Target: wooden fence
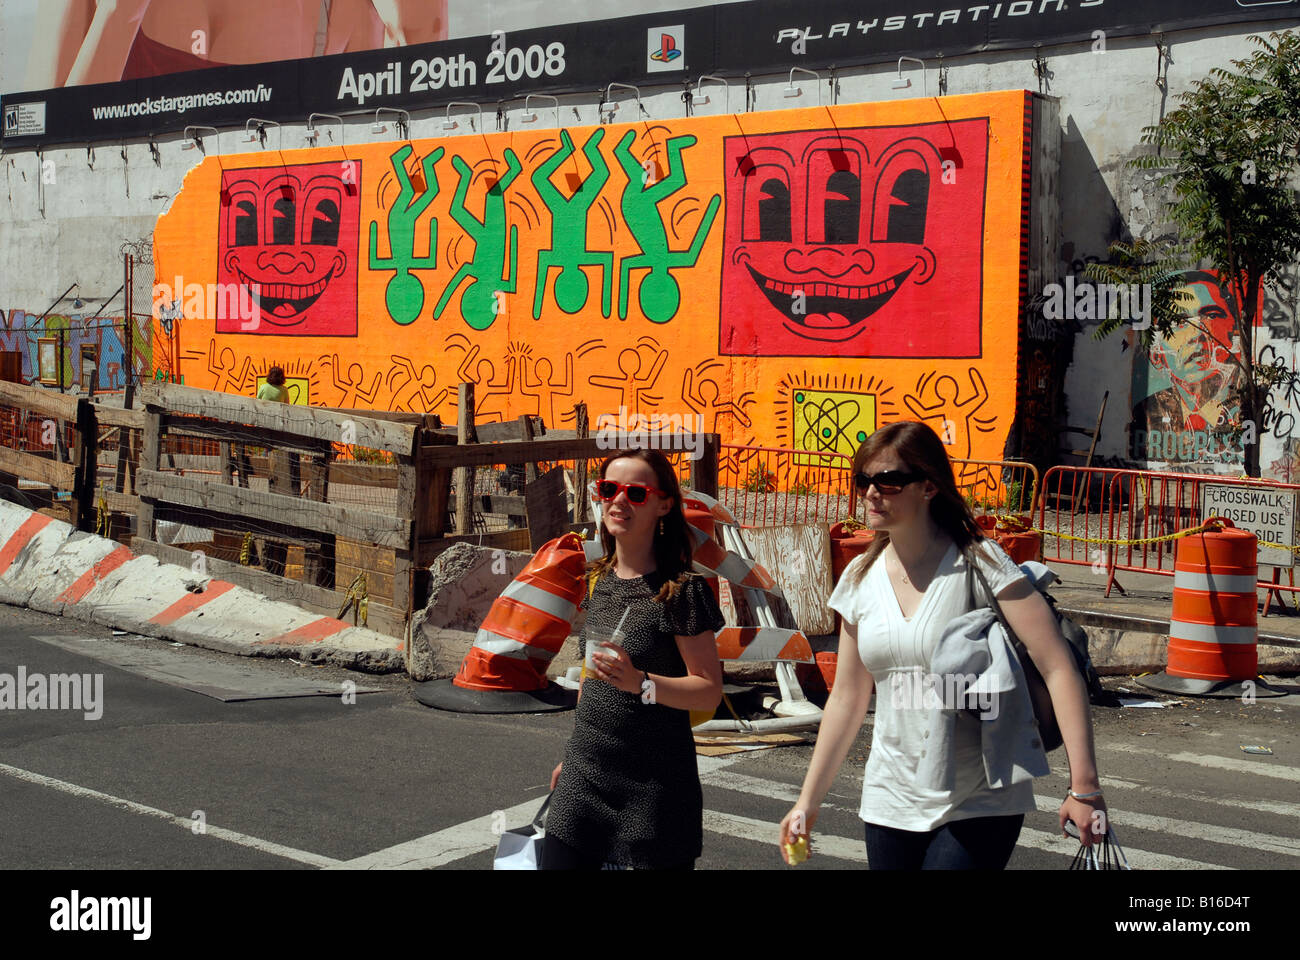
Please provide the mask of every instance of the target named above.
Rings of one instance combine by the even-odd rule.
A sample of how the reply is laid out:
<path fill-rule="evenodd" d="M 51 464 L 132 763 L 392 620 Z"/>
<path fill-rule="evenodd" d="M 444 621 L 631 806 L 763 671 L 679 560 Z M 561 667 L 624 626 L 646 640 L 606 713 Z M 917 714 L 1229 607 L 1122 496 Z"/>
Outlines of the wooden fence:
<path fill-rule="evenodd" d="M 457 427 L 445 426 L 431 414 L 295 406 L 165 383 L 142 384 L 129 410 L 47 390 L 0 383 L 0 413 L 13 420 L 0 453 L 0 471 L 71 494 L 71 515 L 80 529 L 108 531 L 133 549 L 334 617 L 349 597 L 366 596 L 368 626 L 398 638 L 428 599 L 429 563 L 456 541 L 527 552 L 570 529 L 590 530 L 586 493 L 588 466 L 633 438 L 616 435 L 587 436 L 586 408 L 578 407 L 577 430 L 549 431 L 537 416 L 501 423 L 473 423 L 473 384 L 462 385 Z M 698 437 L 704 456 L 681 469 L 682 480 L 709 494 L 717 491 L 718 436 Z M 59 459 L 59 444 L 35 452 L 16 448 L 12 441 L 30 431 L 20 412 L 72 437 L 65 463 Z"/>
<path fill-rule="evenodd" d="M 141 413 L 95 403 L 87 398 L 33 386 L 0 381 L 0 483 L 17 489 L 20 499 L 72 523 L 79 529 L 123 539 L 129 531 L 128 518 L 136 513 L 139 503 L 132 491 L 132 458 L 144 420 Z M 24 490 L 19 481 L 29 482 Z"/>

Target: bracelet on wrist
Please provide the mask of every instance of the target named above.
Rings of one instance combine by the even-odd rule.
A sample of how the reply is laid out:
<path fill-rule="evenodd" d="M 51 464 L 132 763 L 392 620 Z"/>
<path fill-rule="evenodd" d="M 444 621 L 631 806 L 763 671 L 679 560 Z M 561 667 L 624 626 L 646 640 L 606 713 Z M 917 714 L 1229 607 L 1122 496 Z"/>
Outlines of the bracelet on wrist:
<path fill-rule="evenodd" d="M 1094 799 L 1102 797 L 1103 791 L 1099 789 L 1098 790 L 1084 793 L 1077 792 L 1070 788 L 1067 792 L 1069 797 L 1080 800 Z"/>

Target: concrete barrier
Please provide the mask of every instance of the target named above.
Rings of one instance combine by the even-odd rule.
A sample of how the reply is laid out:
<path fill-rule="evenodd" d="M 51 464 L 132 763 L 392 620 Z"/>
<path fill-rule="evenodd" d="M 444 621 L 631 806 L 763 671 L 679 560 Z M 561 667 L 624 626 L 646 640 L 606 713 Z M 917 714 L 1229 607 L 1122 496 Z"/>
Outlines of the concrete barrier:
<path fill-rule="evenodd" d="M 38 571 L 42 564 L 54 555 L 74 531 L 69 524 L 1 500 L 0 509 L 6 517 L 6 522 L 0 530 L 0 594 L 0 601 L 25 607 L 40 583 Z"/>
<path fill-rule="evenodd" d="M 71 526 L 6 501 L 0 501 L 0 601 L 132 632 L 246 656 L 287 656 L 375 672 L 403 670 L 407 654 L 403 642 L 277 601 L 186 567 L 159 563 L 153 556 L 138 556 L 114 541 L 73 530 Z"/>
<path fill-rule="evenodd" d="M 38 562 L 33 572 L 40 589 L 34 589 L 28 600 L 28 606 L 39 611 L 56 615 L 73 615 L 67 608 L 76 608 L 79 601 L 98 583 L 133 557 L 129 549 L 110 540 L 74 530 L 54 553 Z M 90 619 L 87 614 L 76 619 Z"/>

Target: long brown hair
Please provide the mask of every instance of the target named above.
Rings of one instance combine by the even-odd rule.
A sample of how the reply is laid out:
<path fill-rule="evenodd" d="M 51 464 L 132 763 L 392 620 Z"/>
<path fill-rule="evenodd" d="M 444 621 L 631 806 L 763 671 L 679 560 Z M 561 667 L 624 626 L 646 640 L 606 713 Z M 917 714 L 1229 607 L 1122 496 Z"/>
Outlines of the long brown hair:
<path fill-rule="evenodd" d="M 675 471 L 665 455 L 655 448 L 633 448 L 615 452 L 601 463 L 598 477 L 603 480 L 610 465 L 615 460 L 627 458 L 638 459 L 650 465 L 656 475 L 656 486 L 667 493 L 671 502 L 671 509 L 662 519 L 664 533 L 654 532 L 653 551 L 657 572 L 666 578 L 655 599 L 662 602 L 673 596 L 692 568 L 692 541 L 683 511 L 681 490 Z M 587 572 L 588 590 L 602 576 L 611 571 L 615 561 L 616 540 L 605 526 L 603 519 L 598 530 L 605 556 L 590 565 Z"/>
<path fill-rule="evenodd" d="M 922 474 L 936 486 L 937 492 L 929 502 L 930 519 L 962 550 L 984 536 L 957 488 L 950 459 L 941 440 L 928 425 L 916 422 L 895 422 L 878 429 L 860 445 L 852 461 L 853 477 L 863 471 L 865 465 L 887 450 L 895 453 L 909 471 Z M 877 530 L 861 562 L 855 565 L 849 585 L 855 587 L 860 583 L 871 565 L 889 543 L 889 533 Z"/>

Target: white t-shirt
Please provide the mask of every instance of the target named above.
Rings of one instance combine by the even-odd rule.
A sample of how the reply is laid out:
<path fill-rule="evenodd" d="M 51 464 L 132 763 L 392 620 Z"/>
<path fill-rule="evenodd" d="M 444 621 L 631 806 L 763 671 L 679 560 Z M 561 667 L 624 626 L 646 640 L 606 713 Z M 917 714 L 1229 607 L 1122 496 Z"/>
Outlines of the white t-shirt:
<path fill-rule="evenodd" d="M 861 555 L 847 566 L 827 604 L 857 626 L 858 654 L 877 685 L 874 732 L 864 779 L 860 816 L 866 822 L 912 831 L 931 831 L 952 820 L 1028 813 L 1035 809 L 1031 780 L 993 791 L 987 784 L 981 752 L 979 721 L 963 711 L 958 713 L 948 762 L 954 766 L 951 792 L 920 787 L 916 775 L 919 760 L 925 755 L 932 725 L 937 722 L 938 703 L 915 696 L 927 674 L 933 651 L 948 622 L 975 608 L 983 599 L 981 586 L 973 575 L 968 589 L 966 559 L 954 543 L 947 551 L 911 619 L 904 618 L 881 557 L 875 561 L 857 588 L 848 587 L 866 559 Z M 1011 558 L 990 539 L 976 541 L 988 561 L 980 567 L 995 595 L 1025 576 Z"/>

